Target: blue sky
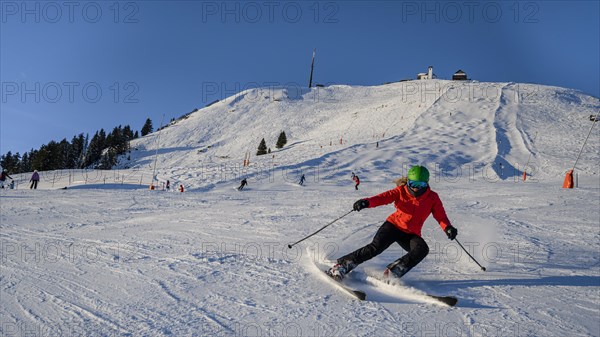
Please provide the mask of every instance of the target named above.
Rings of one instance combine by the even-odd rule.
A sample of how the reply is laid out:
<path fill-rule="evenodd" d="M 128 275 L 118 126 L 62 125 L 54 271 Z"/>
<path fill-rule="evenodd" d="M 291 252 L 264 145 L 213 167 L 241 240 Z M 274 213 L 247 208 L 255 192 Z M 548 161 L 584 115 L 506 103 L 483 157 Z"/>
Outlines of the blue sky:
<path fill-rule="evenodd" d="M 317 48 L 314 82 L 332 84 L 373 85 L 414 77 L 432 65 L 438 78 L 448 78 L 460 68 L 473 79 L 481 81 L 534 83 L 572 88 L 600 97 L 600 10 L 598 1 L 453 2 L 435 1 L 342 1 L 149 1 L 127 2 L 105 1 L 73 2 L 33 1 L 2 1 L 0 8 L 0 78 L 2 85 L 0 125 L 0 153 L 28 151 L 52 140 L 70 139 L 75 135 L 127 124 L 139 131 L 147 117 L 158 127 L 163 116 L 166 121 L 250 87 L 278 85 L 307 86 L 312 50 Z"/>

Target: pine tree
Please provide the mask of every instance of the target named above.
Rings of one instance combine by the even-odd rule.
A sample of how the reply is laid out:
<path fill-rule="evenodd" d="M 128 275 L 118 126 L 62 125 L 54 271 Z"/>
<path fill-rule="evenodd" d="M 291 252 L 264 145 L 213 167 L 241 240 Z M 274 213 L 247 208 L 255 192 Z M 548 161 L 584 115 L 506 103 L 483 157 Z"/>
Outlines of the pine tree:
<path fill-rule="evenodd" d="M 14 164 L 13 171 L 15 173 L 21 173 L 20 168 L 20 164 L 22 159 L 20 154 L 18 151 L 13 157 Z"/>
<path fill-rule="evenodd" d="M 35 156 L 32 157 L 32 166 L 36 169 L 41 171 L 46 170 L 50 170 L 50 159 L 49 159 L 51 156 L 50 152 L 52 152 L 48 149 L 48 145 L 42 145 L 39 150 L 36 151 Z M 52 142 L 49 143 L 50 147 L 54 147 L 53 146 Z"/>
<path fill-rule="evenodd" d="M 98 168 L 102 169 L 111 170 L 113 166 L 117 164 L 117 155 L 114 149 L 113 148 L 109 148 L 101 157 L 98 167 Z"/>
<path fill-rule="evenodd" d="M 19 160 L 18 153 L 14 157 L 11 151 L 9 151 L 6 154 L 1 157 L 0 158 L 0 166 L 8 171 L 13 173 L 15 172 L 15 168 L 17 168 Z"/>
<path fill-rule="evenodd" d="M 148 118 L 145 123 L 141 130 L 141 135 L 142 137 L 147 135 L 148 134 L 153 132 L 153 127 L 152 122 L 150 118 Z"/>
<path fill-rule="evenodd" d="M 67 156 L 67 162 L 64 168 L 71 169 L 79 168 L 80 164 L 80 159 L 84 150 L 84 139 L 83 132 L 77 136 L 74 136 L 71 141 L 69 149 L 69 152 Z"/>
<path fill-rule="evenodd" d="M 93 167 L 97 166 L 97 165 L 100 160 L 102 156 L 102 152 L 106 147 L 106 132 L 102 129 L 94 135 L 91 140 L 89 145 L 84 164 L 85 167 Z"/>
<path fill-rule="evenodd" d="M 85 166 L 85 162 L 87 155 L 88 157 L 89 145 L 90 142 L 89 137 L 89 133 L 86 133 L 86 135 L 84 141 L 83 151 L 80 159 L 79 160 L 79 164 L 78 168 L 84 168 Z"/>
<path fill-rule="evenodd" d="M 282 131 L 279 136 L 277 141 L 276 146 L 277 149 L 281 149 L 287 143 L 287 139 L 286 135 L 284 131 Z"/>
<path fill-rule="evenodd" d="M 267 154 L 267 148 L 266 143 L 264 138 L 263 138 L 260 143 L 258 148 L 256 156 L 261 155 Z"/>
<path fill-rule="evenodd" d="M 123 133 L 128 141 L 134 139 L 134 134 L 129 125 L 126 125 L 123 129 Z"/>
<path fill-rule="evenodd" d="M 20 164 L 18 173 L 29 172 L 33 171 L 31 168 L 30 153 L 26 152 L 27 153 L 24 153 L 20 162 Z"/>
<path fill-rule="evenodd" d="M 56 162 L 54 169 L 61 169 L 68 168 L 69 162 L 69 154 L 71 150 L 71 145 L 67 140 L 65 137 L 61 142 L 57 144 L 58 154 L 58 159 Z"/>
<path fill-rule="evenodd" d="M 31 172 L 34 170 L 33 166 L 33 162 L 38 152 L 38 150 L 34 150 L 33 147 L 27 154 L 27 156 L 23 155 L 23 161 L 21 167 L 21 172 Z"/>

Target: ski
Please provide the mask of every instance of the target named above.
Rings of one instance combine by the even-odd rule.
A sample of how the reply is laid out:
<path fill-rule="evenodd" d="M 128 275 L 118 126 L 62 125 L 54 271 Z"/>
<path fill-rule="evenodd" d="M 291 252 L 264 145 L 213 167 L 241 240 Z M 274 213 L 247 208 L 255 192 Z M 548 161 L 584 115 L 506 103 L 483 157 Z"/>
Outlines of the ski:
<path fill-rule="evenodd" d="M 362 301 L 366 300 L 366 293 L 363 291 L 354 289 L 345 285 L 341 282 L 337 280 L 330 275 L 325 271 L 322 272 L 331 280 L 331 284 L 332 283 L 352 296 Z"/>
<path fill-rule="evenodd" d="M 449 306 L 455 306 L 458 302 L 458 298 L 451 296 L 441 296 L 429 294 L 421 290 L 414 288 L 410 286 L 406 286 L 398 283 L 385 276 L 367 272 L 366 275 L 366 281 L 371 283 L 377 286 L 376 281 L 377 282 L 385 283 L 384 284 L 392 286 L 401 290 L 412 290 L 414 293 L 415 289 L 418 293 L 414 296 L 427 298 L 435 300 Z M 376 282 L 372 282 L 375 280 Z"/>
<path fill-rule="evenodd" d="M 456 297 L 452 296 L 439 296 L 427 294 L 426 296 L 439 301 L 448 305 L 449 306 L 454 306 L 457 304 L 458 300 Z"/>
<path fill-rule="evenodd" d="M 307 247 L 308 256 L 311 256 L 314 267 L 320 272 L 324 274 L 328 282 L 334 285 L 339 289 L 343 290 L 346 293 L 357 299 L 362 301 L 366 300 L 366 294 L 364 291 L 355 289 L 337 280 L 327 273 L 327 269 L 322 269 L 334 264 L 335 261 L 318 258 L 314 256 L 312 251 Z"/>

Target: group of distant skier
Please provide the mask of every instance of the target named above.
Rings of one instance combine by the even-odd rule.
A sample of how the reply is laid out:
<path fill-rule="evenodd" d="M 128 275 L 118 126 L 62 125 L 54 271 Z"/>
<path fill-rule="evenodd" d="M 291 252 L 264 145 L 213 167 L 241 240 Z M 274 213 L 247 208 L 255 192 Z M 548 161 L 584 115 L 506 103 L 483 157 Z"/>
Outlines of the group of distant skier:
<path fill-rule="evenodd" d="M 240 186 L 236 189 L 239 191 L 242 191 L 244 187 L 248 185 L 247 179 L 245 178 L 240 182 Z M 300 179 L 299 184 L 301 186 L 303 186 L 305 180 L 305 176 L 303 173 Z"/>
<path fill-rule="evenodd" d="M 355 186 L 355 190 L 358 190 L 358 186 L 360 185 L 360 180 L 358 176 L 353 172 L 352 171 L 351 178 L 353 182 L 354 180 Z M 236 189 L 240 191 L 244 189 L 244 187 L 248 185 L 247 178 L 245 178 L 240 182 L 240 186 Z M 304 183 L 306 180 L 305 174 L 302 174 L 298 183 L 300 186 L 304 186 Z"/>
<path fill-rule="evenodd" d="M 6 180 L 11 178 L 11 183 L 6 188 L 14 189 L 14 181 L 6 169 L 3 169 L 0 175 L 0 188 L 4 189 Z M 40 178 L 38 171 L 35 169 L 30 180 L 30 189 L 37 189 Z M 360 183 L 359 177 L 352 172 L 351 178 L 355 183 L 355 189 L 357 190 Z M 240 192 L 244 187 L 248 185 L 247 179 L 245 177 L 241 182 L 239 187 L 237 188 Z M 167 180 L 164 187 L 166 191 L 170 191 L 171 187 L 170 180 Z M 306 179 L 305 175 L 303 173 L 300 178 L 299 185 L 303 186 Z M 184 192 L 184 188 L 181 183 L 178 188 L 178 192 Z"/>
<path fill-rule="evenodd" d="M 15 184 L 14 179 L 9 175 L 7 169 L 2 169 L 0 176 L 0 189 L 15 189 Z M 40 175 L 38 171 L 34 170 L 31 177 L 30 181 L 30 189 L 37 189 L 40 179 Z M 165 186 L 165 190 L 170 191 L 171 185 L 169 180 L 167 180 Z M 185 191 L 183 184 L 180 184 L 177 189 L 180 193 Z M 6 185 L 7 179 L 10 179 L 10 183 Z"/>
<path fill-rule="evenodd" d="M 171 185 L 170 180 L 167 180 L 166 182 L 165 189 L 166 191 L 170 191 L 171 189 Z M 180 184 L 178 188 L 178 191 L 182 193 L 185 191 L 183 184 Z"/>
<path fill-rule="evenodd" d="M 15 188 L 15 184 L 14 180 L 8 173 L 7 169 L 3 169 L 0 174 L 0 188 L 3 189 L 7 188 L 9 189 L 13 189 Z M 29 182 L 31 183 L 30 188 L 31 189 L 37 189 L 38 183 L 40 179 L 40 178 L 39 174 L 37 170 L 34 170 L 34 171 L 31 178 Z M 7 179 L 11 180 L 9 184 L 5 186 Z"/>

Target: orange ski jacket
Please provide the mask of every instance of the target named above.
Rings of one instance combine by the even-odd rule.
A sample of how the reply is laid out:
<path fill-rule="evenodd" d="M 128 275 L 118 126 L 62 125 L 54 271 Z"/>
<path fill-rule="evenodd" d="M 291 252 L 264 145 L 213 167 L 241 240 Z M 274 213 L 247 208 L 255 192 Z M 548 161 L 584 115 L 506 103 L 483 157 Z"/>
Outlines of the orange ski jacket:
<path fill-rule="evenodd" d="M 421 230 L 426 219 L 432 214 L 444 232 L 447 227 L 451 225 L 441 201 L 437 193 L 428 188 L 426 192 L 417 198 L 411 195 L 406 185 L 403 185 L 366 199 L 369 204 L 369 208 L 372 208 L 392 203 L 393 201 L 396 211 L 385 220 L 395 225 L 399 229 L 405 232 L 421 236 Z"/>

